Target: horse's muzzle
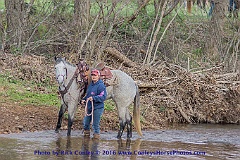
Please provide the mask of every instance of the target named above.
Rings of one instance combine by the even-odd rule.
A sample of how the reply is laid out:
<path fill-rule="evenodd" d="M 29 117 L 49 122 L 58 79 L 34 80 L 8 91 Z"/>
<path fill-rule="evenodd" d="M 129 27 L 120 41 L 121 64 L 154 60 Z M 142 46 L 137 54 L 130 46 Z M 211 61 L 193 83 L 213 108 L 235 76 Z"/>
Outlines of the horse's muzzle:
<path fill-rule="evenodd" d="M 63 84 L 64 82 L 64 76 L 63 75 L 59 75 L 56 79 L 58 83 L 59 84 Z"/>

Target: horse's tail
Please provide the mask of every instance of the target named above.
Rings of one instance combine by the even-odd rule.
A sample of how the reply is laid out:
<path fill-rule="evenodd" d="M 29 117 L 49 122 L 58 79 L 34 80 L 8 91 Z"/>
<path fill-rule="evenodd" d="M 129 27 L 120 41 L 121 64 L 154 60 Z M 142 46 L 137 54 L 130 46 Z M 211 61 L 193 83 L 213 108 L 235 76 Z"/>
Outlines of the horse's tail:
<path fill-rule="evenodd" d="M 136 94 L 134 98 L 134 105 L 133 114 L 133 118 L 137 132 L 141 137 L 142 135 L 140 120 L 140 99 L 139 90 L 137 84 L 136 85 Z"/>

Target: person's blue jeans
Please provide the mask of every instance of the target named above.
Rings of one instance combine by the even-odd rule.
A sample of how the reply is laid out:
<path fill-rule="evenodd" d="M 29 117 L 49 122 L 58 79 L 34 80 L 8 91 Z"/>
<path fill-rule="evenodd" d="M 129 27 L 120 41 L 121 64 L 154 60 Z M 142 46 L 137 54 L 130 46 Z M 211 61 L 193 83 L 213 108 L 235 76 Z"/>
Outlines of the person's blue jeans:
<path fill-rule="evenodd" d="M 95 109 L 93 113 L 93 122 L 92 126 L 94 133 L 95 134 L 99 134 L 100 132 L 100 122 L 102 114 L 103 114 L 104 108 L 99 108 L 101 109 Z M 84 130 L 90 130 L 90 125 L 92 118 L 92 116 L 85 116 L 84 119 Z"/>

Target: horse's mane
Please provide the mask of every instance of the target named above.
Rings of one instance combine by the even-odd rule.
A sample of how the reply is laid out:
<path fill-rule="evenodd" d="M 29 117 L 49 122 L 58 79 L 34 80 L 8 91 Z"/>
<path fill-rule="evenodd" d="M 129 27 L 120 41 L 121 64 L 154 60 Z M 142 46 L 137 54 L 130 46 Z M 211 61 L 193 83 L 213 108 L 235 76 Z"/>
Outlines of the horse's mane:
<path fill-rule="evenodd" d="M 56 58 L 55 62 L 56 60 L 56 64 L 61 63 L 59 62 L 64 62 L 62 63 L 67 64 L 71 66 L 75 67 L 75 65 L 70 63 L 65 60 L 65 58 L 64 58 L 58 57 L 60 58 Z"/>

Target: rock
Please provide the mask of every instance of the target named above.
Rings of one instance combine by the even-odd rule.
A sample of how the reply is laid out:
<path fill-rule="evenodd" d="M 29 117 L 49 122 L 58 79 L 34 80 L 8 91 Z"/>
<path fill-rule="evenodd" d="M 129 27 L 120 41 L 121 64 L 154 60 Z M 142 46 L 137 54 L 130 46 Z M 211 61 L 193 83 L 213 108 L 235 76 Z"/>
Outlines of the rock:
<path fill-rule="evenodd" d="M 17 126 L 14 128 L 18 129 L 22 131 L 23 130 L 23 126 L 21 125 Z"/>

